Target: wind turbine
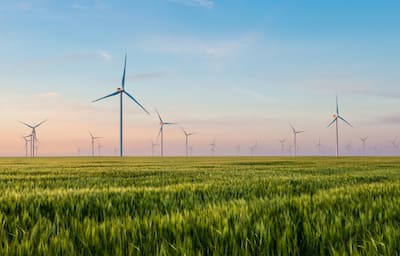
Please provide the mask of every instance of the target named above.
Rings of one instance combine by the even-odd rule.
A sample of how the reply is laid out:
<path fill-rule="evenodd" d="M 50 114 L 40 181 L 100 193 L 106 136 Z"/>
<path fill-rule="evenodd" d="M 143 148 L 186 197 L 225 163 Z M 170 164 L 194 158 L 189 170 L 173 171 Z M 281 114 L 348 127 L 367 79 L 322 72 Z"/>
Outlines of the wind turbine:
<path fill-rule="evenodd" d="M 32 135 L 27 135 L 29 136 L 22 136 L 22 139 L 24 139 L 25 145 L 25 149 L 26 157 L 28 157 L 28 142 L 29 144 L 32 140 L 31 141 Z M 28 139 L 29 138 L 31 139 Z"/>
<path fill-rule="evenodd" d="M 241 152 L 241 145 L 237 145 L 236 149 L 237 155 L 238 156 L 240 156 Z"/>
<path fill-rule="evenodd" d="M 352 153 L 352 143 L 351 140 L 348 144 L 347 143 L 345 147 L 349 155 L 350 154 Z"/>
<path fill-rule="evenodd" d="M 258 143 L 256 140 L 256 143 L 250 147 L 250 151 L 252 156 L 254 156 L 255 152 L 256 153 L 258 147 Z"/>
<path fill-rule="evenodd" d="M 186 156 L 188 156 L 189 152 L 189 145 L 188 140 L 189 142 L 189 137 L 194 135 L 197 134 L 193 132 L 191 133 L 186 132 L 186 130 L 185 129 L 181 127 L 182 130 L 185 136 L 186 140 L 185 140 Z"/>
<path fill-rule="evenodd" d="M 397 141 L 397 137 L 393 138 L 395 139 L 389 141 L 392 145 L 394 149 L 398 150 L 399 148 L 399 143 Z"/>
<path fill-rule="evenodd" d="M 368 136 L 366 137 L 359 137 L 362 142 L 363 155 L 364 154 L 365 156 L 366 146 L 366 142 L 368 138 Z"/>
<path fill-rule="evenodd" d="M 336 114 L 333 115 L 334 119 L 333 120 L 327 127 L 328 128 L 335 123 L 336 125 L 336 155 L 338 158 L 339 154 L 339 136 L 338 123 L 339 119 L 341 120 L 351 127 L 354 127 L 342 117 L 340 116 L 339 111 L 338 102 L 338 98 L 336 95 Z"/>
<path fill-rule="evenodd" d="M 105 146 L 99 143 L 98 146 L 98 156 L 101 156 L 101 149 Z"/>
<path fill-rule="evenodd" d="M 36 151 L 35 142 L 37 141 L 36 130 L 37 128 L 47 121 L 47 119 L 46 119 L 41 122 L 34 125 L 31 125 L 24 122 L 20 121 L 19 122 L 32 129 L 31 134 L 31 153 L 32 157 L 35 157 L 35 149 Z"/>
<path fill-rule="evenodd" d="M 292 124 L 289 123 L 290 126 L 292 130 L 294 137 L 294 155 L 296 158 L 297 154 L 297 147 L 298 149 L 297 142 L 297 134 L 304 133 L 304 131 L 298 131 L 294 128 Z"/>
<path fill-rule="evenodd" d="M 165 155 L 164 154 L 164 144 L 163 139 L 164 135 L 163 134 L 164 126 L 167 125 L 175 125 L 178 123 L 164 122 L 159 113 L 157 109 L 155 109 L 156 112 L 159 118 L 160 124 L 159 122 L 160 126 L 160 129 L 158 135 L 160 136 L 161 134 L 161 156 Z"/>
<path fill-rule="evenodd" d="M 152 155 L 154 158 L 154 154 L 156 146 L 158 146 L 158 144 L 153 142 L 153 139 L 151 142 L 152 154 Z"/>
<path fill-rule="evenodd" d="M 279 139 L 279 142 L 281 146 L 281 154 L 283 154 L 284 150 L 284 145 L 286 141 L 286 139 Z"/>
<path fill-rule="evenodd" d="M 316 147 L 318 148 L 318 154 L 321 155 L 321 150 L 323 146 L 321 143 L 321 142 L 320 138 L 317 145 L 316 143 Z"/>
<path fill-rule="evenodd" d="M 89 130 L 89 133 L 91 137 L 91 141 L 92 153 L 92 157 L 94 157 L 94 144 L 96 139 L 99 139 L 103 137 L 98 137 L 94 136 Z"/>
<path fill-rule="evenodd" d="M 215 155 L 215 151 L 217 147 L 216 145 L 215 138 L 212 143 L 209 144 L 209 145 L 211 148 L 210 149 L 213 156 Z"/>
<path fill-rule="evenodd" d="M 115 92 L 93 101 L 91 102 L 96 102 L 106 98 L 114 96 L 119 95 L 120 99 L 120 157 L 123 157 L 123 93 L 127 96 L 132 100 L 149 115 L 150 115 L 148 111 L 130 94 L 125 90 L 125 85 L 126 69 L 127 55 L 125 55 L 124 69 L 121 84 L 121 88 L 117 88 Z"/>

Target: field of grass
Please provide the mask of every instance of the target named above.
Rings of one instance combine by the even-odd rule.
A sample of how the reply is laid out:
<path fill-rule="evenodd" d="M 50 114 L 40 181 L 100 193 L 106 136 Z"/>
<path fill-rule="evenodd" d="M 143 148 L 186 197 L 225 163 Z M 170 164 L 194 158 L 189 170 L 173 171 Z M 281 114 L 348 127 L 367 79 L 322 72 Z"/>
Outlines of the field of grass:
<path fill-rule="evenodd" d="M 15 254 L 22 255 L 192 255 L 341 255 L 345 254 L 362 255 L 400 255 L 400 158 L 297 158 L 259 158 L 133 158 L 40 158 L 36 159 L 8 158 L 0 159 L 0 255 Z"/>

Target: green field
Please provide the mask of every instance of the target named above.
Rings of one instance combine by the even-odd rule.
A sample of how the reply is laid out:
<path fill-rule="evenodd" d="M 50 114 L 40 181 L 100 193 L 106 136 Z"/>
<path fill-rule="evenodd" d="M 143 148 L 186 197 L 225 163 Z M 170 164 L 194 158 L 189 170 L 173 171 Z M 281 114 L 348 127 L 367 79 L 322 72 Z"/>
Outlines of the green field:
<path fill-rule="evenodd" d="M 255 158 L 113 158 L 40 158 L 36 159 L 8 158 L 0 159 L 0 255 L 122 255 L 126 254 L 139 255 L 339 255 L 347 254 L 374 255 L 400 255 L 400 158 L 297 158 L 275 158 L 261 157 Z"/>

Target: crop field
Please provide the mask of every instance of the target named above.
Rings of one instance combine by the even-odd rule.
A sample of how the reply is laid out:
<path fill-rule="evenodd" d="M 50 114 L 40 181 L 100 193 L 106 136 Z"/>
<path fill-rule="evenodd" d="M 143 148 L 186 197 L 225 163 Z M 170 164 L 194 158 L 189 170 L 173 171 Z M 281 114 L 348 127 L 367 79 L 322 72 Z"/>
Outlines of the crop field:
<path fill-rule="evenodd" d="M 210 158 L 41 158 L 34 159 L 14 158 L 0 158 L 0 255 L 268 255 L 400 255 L 400 158 L 282 158 L 259 157 L 253 158 L 238 158 L 216 157 Z"/>

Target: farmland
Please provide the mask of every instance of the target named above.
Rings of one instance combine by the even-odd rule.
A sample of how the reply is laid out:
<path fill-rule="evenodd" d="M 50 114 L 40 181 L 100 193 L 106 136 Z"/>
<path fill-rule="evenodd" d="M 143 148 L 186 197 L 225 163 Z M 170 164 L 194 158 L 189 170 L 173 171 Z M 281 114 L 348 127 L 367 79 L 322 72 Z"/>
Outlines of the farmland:
<path fill-rule="evenodd" d="M 400 251 L 400 158 L 297 158 L 271 158 L 267 157 L 245 158 L 216 157 L 216 158 L 41 158 L 34 159 L 14 158 L 0 158 L 0 255 L 15 254 L 52 255 L 192 255 L 338 255 L 349 254 L 372 255 L 398 255 Z"/>

